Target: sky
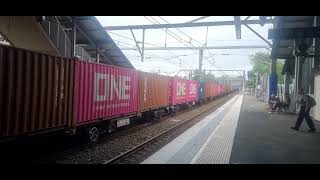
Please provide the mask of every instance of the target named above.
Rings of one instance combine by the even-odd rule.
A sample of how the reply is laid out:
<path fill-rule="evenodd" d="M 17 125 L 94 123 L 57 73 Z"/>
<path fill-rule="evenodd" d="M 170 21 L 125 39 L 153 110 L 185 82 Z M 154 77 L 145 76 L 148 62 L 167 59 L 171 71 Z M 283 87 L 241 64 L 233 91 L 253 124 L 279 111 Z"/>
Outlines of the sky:
<path fill-rule="evenodd" d="M 174 28 L 168 29 L 167 34 L 165 29 L 147 29 L 145 32 L 145 47 L 176 47 L 194 46 L 196 47 L 203 46 L 206 41 L 206 33 L 207 35 L 207 46 L 225 46 L 248 45 L 268 45 L 246 27 L 242 24 L 241 29 L 241 40 L 236 39 L 235 26 L 215 26 L 207 27 L 202 27 Z M 196 69 L 200 66 L 198 62 L 199 58 L 198 50 L 145 50 L 145 57 L 144 62 L 141 62 L 141 57 L 138 50 L 123 50 L 123 52 L 136 69 L 149 72 L 160 72 L 160 74 L 185 76 L 186 74 L 180 69 Z M 214 70 L 219 69 L 239 69 L 247 71 L 252 68 L 250 63 L 249 56 L 257 52 L 262 51 L 267 52 L 267 49 L 235 49 L 231 50 L 219 49 L 204 50 L 203 69 L 210 69 Z M 96 16 L 100 23 L 104 26 L 116 26 L 139 25 L 164 23 L 184 23 L 202 16 Z M 108 30 L 107 32 L 120 48 L 136 47 L 133 37 L 130 30 Z M 263 26 L 257 25 L 248 25 L 266 39 L 268 34 L 268 29 L 272 28 L 272 24 L 267 24 Z M 196 22 L 230 21 L 233 21 L 234 16 L 211 16 Z M 133 30 L 135 37 L 138 41 L 142 42 L 142 30 Z M 214 75 L 219 76 L 227 74 L 230 75 L 240 75 L 236 73 L 226 72 L 218 72 Z M 253 16 L 249 19 L 257 19 L 257 16 Z M 248 16 L 241 16 L 242 21 Z"/>

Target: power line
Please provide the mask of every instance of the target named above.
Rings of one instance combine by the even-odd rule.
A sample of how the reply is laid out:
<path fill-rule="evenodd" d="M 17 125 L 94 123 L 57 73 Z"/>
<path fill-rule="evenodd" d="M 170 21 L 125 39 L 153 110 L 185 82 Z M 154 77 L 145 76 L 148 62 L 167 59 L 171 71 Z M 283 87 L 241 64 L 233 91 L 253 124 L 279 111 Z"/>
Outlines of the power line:
<path fill-rule="evenodd" d="M 114 41 L 118 41 L 120 43 L 132 46 L 132 47 L 136 47 L 135 45 L 127 43 L 121 42 L 123 41 L 116 40 Z M 112 34 L 114 34 L 125 38 L 130 40 L 134 40 L 125 36 L 114 33 Z M 189 65 L 182 63 L 181 63 L 181 59 L 179 57 L 180 63 L 181 64 L 182 64 L 185 68 L 187 66 L 191 67 Z M 172 55 L 170 59 L 175 58 L 180 56 L 182 55 L 176 56 L 175 54 L 171 53 L 173 56 Z M 122 47 L 127 48 L 129 47 L 126 47 L 122 45 L 121 45 Z M 157 57 L 161 58 L 163 57 L 161 57 L 157 55 L 156 55 Z M 151 53 L 154 55 L 156 54 Z M 153 45 L 156 46 L 158 45 Z M 165 59 L 167 58 L 162 58 Z M 146 54 L 148 54 L 147 52 Z M 149 54 L 151 54 L 150 52 Z"/>
<path fill-rule="evenodd" d="M 183 34 L 191 39 L 193 38 L 189 36 L 182 31 L 177 28 L 174 29 L 176 29 Z M 161 17 L 159 15 L 159 19 L 160 18 L 166 22 L 166 23 L 170 24 L 170 23 Z M 208 58 L 205 57 L 205 58 L 208 62 L 214 66 L 214 64 L 209 61 Z M 201 46 L 202 44 L 202 43 L 196 40 L 194 41 L 198 42 Z M 194 48 L 194 46 L 190 41 L 191 46 L 193 46 Z M 209 50 L 208 51 L 211 55 L 211 52 Z"/>
<path fill-rule="evenodd" d="M 173 37 L 180 42 L 181 42 L 184 46 L 189 47 L 178 39 L 184 40 L 182 39 L 177 35 L 174 33 L 170 31 L 170 33 L 168 33 L 169 35 Z M 134 40 L 132 39 L 127 37 L 119 34 L 113 33 L 111 33 L 117 35 L 124 38 L 131 40 Z M 122 42 L 120 43 L 126 44 L 131 46 L 135 46 L 134 45 Z M 168 50 L 172 55 L 177 57 L 179 56 L 177 56 L 170 51 Z M 159 24 L 160 24 L 159 22 L 152 17 L 151 18 Z M 151 22 L 155 24 L 155 23 L 146 17 L 145 18 L 147 19 Z M 181 61 L 181 60 L 182 59 L 178 58 L 180 60 L 180 64 L 182 64 Z M 199 52 L 195 52 L 196 55 Z M 192 43 L 190 44 L 194 47 L 192 44 Z M 153 45 L 155 46 L 156 46 L 158 45 Z M 211 63 L 210 60 L 209 63 Z M 164 18 L 163 20 L 165 21 Z M 206 56 L 205 58 L 207 59 Z M 120 42 L 119 40 L 118 42 Z M 151 43 L 147 43 L 149 44 Z M 151 44 L 152 45 L 154 44 Z"/>
<path fill-rule="evenodd" d="M 153 53 L 149 52 L 145 52 L 145 54 L 157 57 L 165 60 L 169 60 L 180 57 L 181 56 L 186 56 L 191 54 L 176 55 L 172 56 L 169 57 L 171 58 L 165 58 Z M 135 45 L 130 44 L 119 41 L 117 42 L 125 44 L 130 45 L 133 47 L 135 47 Z M 190 66 L 181 62 L 181 58 L 180 60 L 180 64 L 181 64 L 185 67 L 189 66 L 190 68 Z M 129 47 L 119 44 L 121 46 L 125 48 L 129 48 Z M 138 57 L 140 57 L 139 55 Z"/>
<path fill-rule="evenodd" d="M 165 30 L 162 28 L 160 28 L 174 38 L 183 44 L 184 46 L 189 47 L 188 45 L 187 45 L 183 42 L 181 41 L 186 41 L 182 39 L 177 35 L 170 30 L 167 29 L 167 30 Z M 161 24 L 161 23 L 157 21 L 157 20 L 150 16 L 151 18 L 159 24 Z M 145 16 L 143 16 L 151 22 L 155 24 L 154 22 L 149 19 Z M 194 51 L 196 55 L 200 53 L 196 51 L 195 52 L 192 48 L 192 51 Z M 193 44 L 189 43 L 191 46 L 195 47 Z M 168 31 L 170 32 L 168 33 L 167 31 Z M 181 58 L 180 61 L 181 63 Z"/>
<path fill-rule="evenodd" d="M 173 31 L 167 30 L 172 33 L 172 34 L 168 33 L 169 35 L 173 37 L 187 47 L 189 46 L 187 45 L 186 45 L 182 42 L 172 35 L 173 34 L 178 37 L 180 39 L 182 39 L 177 36 L 177 35 L 172 32 Z M 221 69 L 219 68 L 209 61 L 207 57 L 204 57 L 209 63 L 210 64 L 218 69 Z M 149 19 L 145 16 L 143 16 L 151 22 L 155 24 L 154 22 Z M 156 20 L 152 17 L 151 18 L 159 24 L 162 24 Z M 197 51 L 194 53 L 199 54 Z M 161 29 L 164 31 L 165 31 L 162 27 Z M 195 46 L 191 44 L 191 46 L 195 47 Z M 210 54 L 212 53 L 208 50 L 208 51 Z M 227 74 L 223 72 L 225 75 Z"/>
<path fill-rule="evenodd" d="M 184 33 L 184 32 L 177 28 L 174 29 L 176 29 L 183 34 L 191 39 L 194 39 L 192 37 Z M 210 64 L 213 66 L 215 66 L 213 62 L 212 63 L 208 60 L 209 59 L 205 57 L 205 58 L 209 63 Z M 159 16 L 157 16 L 167 23 L 170 24 L 170 23 L 163 18 Z M 194 41 L 198 42 L 201 46 L 202 44 L 202 43 L 196 40 Z M 194 45 L 190 42 L 189 44 L 194 47 Z M 211 54 L 209 50 L 207 51 Z"/>
<path fill-rule="evenodd" d="M 193 39 L 193 38 L 185 33 L 181 30 L 177 28 L 174 28 L 186 36 L 191 39 Z M 170 24 L 168 21 L 163 18 L 159 16 L 158 17 L 167 23 Z M 194 41 L 199 43 L 201 45 L 203 44 L 195 39 L 194 40 Z M 192 44 L 191 41 L 190 44 Z"/>
<path fill-rule="evenodd" d="M 184 39 L 182 39 L 177 35 L 170 30 L 169 29 L 165 32 L 167 33 L 168 30 L 168 34 L 172 37 L 175 38 L 175 39 L 183 44 L 184 46 L 189 47 L 188 45 L 187 45 L 183 42 L 181 41 L 185 41 Z M 152 17 L 151 18 L 159 24 L 161 24 L 161 23 L 157 21 L 157 20 Z M 154 22 L 149 19 L 145 16 L 143 16 L 151 22 L 155 24 Z M 198 52 L 193 50 L 197 55 Z M 162 27 L 161 29 L 164 31 L 165 31 Z M 194 47 L 193 44 L 192 46 Z M 190 42 L 188 42 L 186 41 L 188 43 Z"/>
<path fill-rule="evenodd" d="M 177 58 L 179 56 L 174 56 L 170 58 L 165 58 L 160 56 L 153 53 L 148 52 L 150 53 L 148 54 L 150 54 L 157 57 L 168 61 L 176 63 L 174 62 L 176 61 L 170 61 L 174 58 Z M 186 69 L 187 66 L 190 67 L 189 65 L 182 63 L 180 58 L 179 57 L 180 61 L 180 64 L 184 66 Z"/>
<path fill-rule="evenodd" d="M 118 41 L 118 40 L 114 40 L 117 41 L 118 43 L 122 43 L 122 44 L 130 45 L 130 46 L 133 46 L 131 47 L 132 48 L 132 47 L 137 47 L 136 46 L 128 43 L 126 43 L 121 41 Z M 120 45 L 120 44 L 119 45 Z M 129 47 L 130 48 L 130 47 Z"/>
<path fill-rule="evenodd" d="M 185 68 L 187 68 L 188 65 L 189 69 L 191 67 L 187 64 L 181 62 L 181 58 L 180 60 L 180 63 L 178 63 L 174 61 L 172 61 L 172 59 L 177 58 L 179 58 L 181 56 L 186 56 L 191 54 L 187 54 L 179 55 L 171 56 L 168 58 L 162 57 L 156 54 L 149 52 L 145 52 L 145 54 L 153 57 L 154 58 L 158 58 L 163 59 L 163 60 L 172 64 L 177 65 L 177 64 L 183 66 Z M 141 57 L 139 56 L 131 56 L 134 57 Z"/>
<path fill-rule="evenodd" d="M 193 38 L 185 33 L 181 30 L 177 28 L 174 28 L 186 36 L 191 39 L 193 39 Z M 159 16 L 157 16 L 167 23 L 170 24 L 170 23 L 163 18 Z M 193 40 L 201 45 L 204 45 L 202 43 L 195 39 Z M 190 44 L 192 44 L 191 41 Z"/>
<path fill-rule="evenodd" d="M 176 28 L 174 29 L 176 29 L 191 39 L 193 38 L 187 35 L 183 32 L 180 30 Z M 213 66 L 215 66 L 213 62 L 212 64 L 208 59 L 207 57 L 203 57 Z M 160 18 L 169 24 L 171 24 L 169 22 L 159 16 Z M 195 41 L 202 45 L 202 43 L 196 40 Z M 210 55 L 212 55 L 210 51 L 207 49 Z M 190 44 L 193 46 L 194 46 L 191 42 Z"/>
<path fill-rule="evenodd" d="M 118 34 L 117 33 L 109 32 L 110 33 L 116 35 L 120 37 L 122 37 L 126 39 L 134 41 L 134 39 L 130 38 L 129 37 Z M 149 43 L 145 42 L 144 43 L 144 44 L 153 45 L 151 46 L 161 47 L 161 46 Z"/>
<path fill-rule="evenodd" d="M 155 24 L 154 22 L 149 19 L 145 16 L 144 17 L 152 23 Z M 169 49 L 168 52 L 172 54 L 174 56 L 176 55 L 174 54 L 173 54 Z M 165 31 L 162 27 L 161 29 L 164 31 Z M 181 63 L 181 59 L 179 57 L 179 59 Z M 155 21 L 157 22 L 156 19 Z M 171 33 L 170 35 L 172 36 Z M 158 23 L 159 23 L 159 22 L 158 21 Z"/>

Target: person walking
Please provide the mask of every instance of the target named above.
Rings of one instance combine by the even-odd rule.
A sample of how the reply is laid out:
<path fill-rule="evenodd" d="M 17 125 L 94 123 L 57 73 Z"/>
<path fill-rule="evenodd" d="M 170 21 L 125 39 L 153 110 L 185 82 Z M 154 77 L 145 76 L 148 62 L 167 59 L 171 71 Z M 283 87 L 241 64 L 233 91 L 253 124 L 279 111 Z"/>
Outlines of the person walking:
<path fill-rule="evenodd" d="M 302 123 L 304 118 L 305 118 L 310 129 L 308 132 L 315 132 L 316 130 L 313 122 L 311 117 L 310 116 L 310 110 L 314 105 L 315 107 L 316 103 L 314 99 L 308 95 L 307 96 L 304 92 L 304 89 L 300 88 L 302 89 L 299 89 L 298 94 L 301 95 L 299 102 L 300 109 L 299 112 L 299 116 L 294 127 L 292 127 L 290 128 L 298 131 Z"/>

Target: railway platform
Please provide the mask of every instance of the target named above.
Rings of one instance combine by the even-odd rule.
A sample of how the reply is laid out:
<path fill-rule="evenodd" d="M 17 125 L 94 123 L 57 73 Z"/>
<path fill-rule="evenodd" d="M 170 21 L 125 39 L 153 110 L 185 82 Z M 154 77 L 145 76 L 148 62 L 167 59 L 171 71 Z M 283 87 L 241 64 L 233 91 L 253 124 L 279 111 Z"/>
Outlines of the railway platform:
<path fill-rule="evenodd" d="M 318 155 L 320 151 L 320 133 L 307 133 L 308 128 L 306 122 L 303 123 L 299 131 L 295 131 L 289 128 L 295 124 L 297 116 L 284 113 L 279 113 L 269 114 L 267 108 L 267 104 L 258 100 L 254 97 L 249 95 L 238 95 L 207 116 L 201 121 L 183 133 L 142 162 L 142 164 L 263 164 L 320 163 L 320 156 Z M 314 121 L 317 129 L 319 132 L 320 126 L 319 121 Z"/>

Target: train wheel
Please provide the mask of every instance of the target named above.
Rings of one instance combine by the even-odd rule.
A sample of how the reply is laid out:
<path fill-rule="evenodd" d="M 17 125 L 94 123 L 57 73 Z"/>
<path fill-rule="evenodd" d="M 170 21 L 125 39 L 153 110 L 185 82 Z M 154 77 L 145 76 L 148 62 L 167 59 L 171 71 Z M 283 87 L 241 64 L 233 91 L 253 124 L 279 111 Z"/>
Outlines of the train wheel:
<path fill-rule="evenodd" d="M 88 135 L 88 139 L 90 142 L 94 142 L 98 141 L 99 135 L 99 131 L 97 127 L 95 126 L 91 126 L 93 127 L 89 127 L 87 131 Z"/>
<path fill-rule="evenodd" d="M 117 127 L 116 121 L 111 121 L 113 122 L 109 122 L 108 127 L 108 133 L 111 133 L 115 131 Z"/>

